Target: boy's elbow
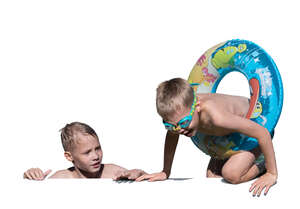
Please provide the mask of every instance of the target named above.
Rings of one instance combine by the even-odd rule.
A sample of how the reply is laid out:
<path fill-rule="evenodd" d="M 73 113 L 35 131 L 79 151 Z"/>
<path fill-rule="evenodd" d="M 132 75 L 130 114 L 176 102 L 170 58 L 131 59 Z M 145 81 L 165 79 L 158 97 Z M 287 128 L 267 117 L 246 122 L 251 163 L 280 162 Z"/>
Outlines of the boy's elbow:
<path fill-rule="evenodd" d="M 265 127 L 261 127 L 260 131 L 258 132 L 260 133 L 258 139 L 259 143 L 268 143 L 268 141 L 271 141 L 271 136 L 269 132 Z"/>

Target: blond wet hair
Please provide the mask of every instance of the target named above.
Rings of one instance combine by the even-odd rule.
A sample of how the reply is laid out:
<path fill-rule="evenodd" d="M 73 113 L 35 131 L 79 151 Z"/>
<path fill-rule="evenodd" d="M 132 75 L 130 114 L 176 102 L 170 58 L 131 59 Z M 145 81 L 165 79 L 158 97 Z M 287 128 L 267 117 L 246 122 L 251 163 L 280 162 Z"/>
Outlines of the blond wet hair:
<path fill-rule="evenodd" d="M 164 119 L 167 120 L 171 117 L 177 112 L 182 110 L 184 108 L 189 108 L 193 104 L 194 96 L 193 89 L 187 81 L 181 78 L 176 78 L 169 80 L 165 81 L 160 84 L 159 85 L 157 89 L 156 104 L 158 114 Z"/>
<path fill-rule="evenodd" d="M 61 134 L 61 141 L 65 152 L 66 151 L 71 151 L 74 146 L 74 144 L 79 137 L 78 134 L 87 135 L 91 135 L 97 138 L 98 140 L 98 137 L 96 133 L 93 128 L 92 129 L 89 125 L 79 122 L 73 122 L 69 124 L 64 125 L 66 126 L 60 130 Z"/>

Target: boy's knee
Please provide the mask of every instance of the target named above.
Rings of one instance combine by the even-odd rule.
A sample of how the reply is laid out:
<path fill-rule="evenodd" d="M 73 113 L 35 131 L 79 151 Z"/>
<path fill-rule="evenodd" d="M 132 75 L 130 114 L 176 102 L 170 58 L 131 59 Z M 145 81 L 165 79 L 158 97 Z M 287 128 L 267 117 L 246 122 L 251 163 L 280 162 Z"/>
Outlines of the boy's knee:
<path fill-rule="evenodd" d="M 241 176 L 235 169 L 229 168 L 227 167 L 226 169 L 222 169 L 222 175 L 224 179 L 228 182 L 233 184 L 237 184 L 241 183 Z"/>
<path fill-rule="evenodd" d="M 206 174 L 206 177 L 209 178 L 221 178 L 222 176 L 212 172 L 213 171 L 208 170 Z"/>

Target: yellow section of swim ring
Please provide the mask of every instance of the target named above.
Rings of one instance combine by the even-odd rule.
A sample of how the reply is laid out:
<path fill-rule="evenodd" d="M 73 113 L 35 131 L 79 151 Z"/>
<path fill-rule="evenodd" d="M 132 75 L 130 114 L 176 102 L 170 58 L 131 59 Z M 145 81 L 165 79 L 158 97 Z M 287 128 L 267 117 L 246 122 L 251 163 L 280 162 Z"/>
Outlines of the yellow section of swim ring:
<path fill-rule="evenodd" d="M 213 83 L 211 81 L 213 80 L 212 76 L 215 76 L 210 72 L 208 73 L 207 71 L 211 71 L 212 69 L 210 68 L 214 68 L 211 64 L 209 65 L 210 58 L 213 52 L 218 48 L 225 44 L 227 42 L 223 42 L 209 49 L 202 55 L 194 66 L 188 78 L 188 82 L 191 83 L 198 83 L 199 85 L 203 84 L 204 86 L 208 86 Z M 195 90 L 199 87 L 195 86 L 194 89 Z M 215 69 L 213 70 L 216 72 L 217 72 Z"/>

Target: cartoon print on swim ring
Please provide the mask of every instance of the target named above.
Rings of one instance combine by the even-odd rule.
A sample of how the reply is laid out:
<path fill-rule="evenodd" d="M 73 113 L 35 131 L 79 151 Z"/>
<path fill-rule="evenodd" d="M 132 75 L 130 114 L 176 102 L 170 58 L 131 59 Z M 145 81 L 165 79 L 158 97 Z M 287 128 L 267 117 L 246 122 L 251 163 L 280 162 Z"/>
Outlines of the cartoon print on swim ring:
<path fill-rule="evenodd" d="M 273 60 L 261 47 L 250 41 L 236 39 L 221 43 L 207 50 L 197 61 L 190 74 L 188 80 L 193 87 L 196 93 L 215 93 L 219 83 L 228 73 L 235 71 L 242 73 L 249 81 L 250 93 L 250 107 L 246 117 L 266 128 L 272 134 L 280 116 L 283 102 L 283 88 L 280 74 Z M 194 144 L 205 153 L 213 157 L 222 159 L 227 158 L 241 150 L 250 150 L 258 146 L 257 139 L 249 137 L 239 133 L 235 133 L 225 136 L 209 136 L 199 132 L 191 138 Z"/>

